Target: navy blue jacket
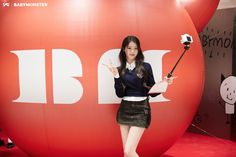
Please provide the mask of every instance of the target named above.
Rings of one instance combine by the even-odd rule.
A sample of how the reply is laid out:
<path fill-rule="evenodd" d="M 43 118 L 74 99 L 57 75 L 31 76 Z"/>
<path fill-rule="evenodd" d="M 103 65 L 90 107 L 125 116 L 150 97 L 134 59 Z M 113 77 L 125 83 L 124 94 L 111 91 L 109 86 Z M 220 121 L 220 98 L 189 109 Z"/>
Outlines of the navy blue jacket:
<path fill-rule="evenodd" d="M 144 96 L 148 96 L 148 92 L 150 89 L 151 88 L 144 87 L 144 78 L 142 78 L 138 77 L 136 71 L 135 73 L 135 69 L 131 70 L 126 69 L 126 73 L 118 78 L 115 78 L 115 91 L 117 96 L 121 98 L 125 96 L 139 96 L 143 97 Z M 147 73 L 147 78 L 146 85 L 150 87 L 152 87 L 155 83 L 151 66 L 149 63 L 144 62 L 143 65 Z"/>

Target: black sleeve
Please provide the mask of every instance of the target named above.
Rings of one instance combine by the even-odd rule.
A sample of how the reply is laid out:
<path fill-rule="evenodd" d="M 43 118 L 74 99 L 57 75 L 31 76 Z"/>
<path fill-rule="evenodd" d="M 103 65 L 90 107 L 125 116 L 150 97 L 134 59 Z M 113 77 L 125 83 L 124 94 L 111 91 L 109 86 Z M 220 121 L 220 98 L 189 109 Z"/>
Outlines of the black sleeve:
<path fill-rule="evenodd" d="M 147 86 L 152 87 L 155 83 L 154 76 L 153 75 L 152 68 L 150 64 L 147 64 Z"/>
<path fill-rule="evenodd" d="M 122 98 L 124 96 L 125 92 L 125 87 L 123 83 L 122 82 L 121 77 L 117 78 L 114 78 L 115 84 L 114 86 L 115 88 L 116 95 L 120 98 Z"/>

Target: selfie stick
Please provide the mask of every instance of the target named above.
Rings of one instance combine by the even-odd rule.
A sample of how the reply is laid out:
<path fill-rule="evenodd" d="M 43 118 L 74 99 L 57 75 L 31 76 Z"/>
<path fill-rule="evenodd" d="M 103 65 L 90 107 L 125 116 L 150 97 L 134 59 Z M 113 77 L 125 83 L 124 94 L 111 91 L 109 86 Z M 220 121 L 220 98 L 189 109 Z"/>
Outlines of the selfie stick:
<path fill-rule="evenodd" d="M 182 38 L 181 43 L 182 43 L 186 46 L 184 46 L 184 50 L 182 54 L 172 69 L 171 72 L 168 73 L 167 78 L 170 78 L 172 75 L 175 69 L 179 62 L 182 58 L 187 50 L 189 50 L 190 46 L 190 43 L 194 42 L 193 41 L 191 36 L 187 34 L 181 35 Z"/>

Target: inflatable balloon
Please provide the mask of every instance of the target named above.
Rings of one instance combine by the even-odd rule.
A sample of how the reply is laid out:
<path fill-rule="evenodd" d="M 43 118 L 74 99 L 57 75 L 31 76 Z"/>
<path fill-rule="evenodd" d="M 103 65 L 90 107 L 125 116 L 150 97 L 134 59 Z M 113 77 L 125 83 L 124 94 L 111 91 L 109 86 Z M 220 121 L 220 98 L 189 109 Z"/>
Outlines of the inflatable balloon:
<path fill-rule="evenodd" d="M 122 143 L 118 125 L 115 119 L 120 99 L 116 97 L 113 87 L 113 76 L 101 65 L 111 59 L 115 61 L 122 41 L 126 36 L 131 34 L 139 37 L 146 60 L 152 65 L 156 82 L 166 76 L 182 53 L 184 45 L 180 43 L 181 35 L 187 33 L 193 37 L 193 42 L 176 69 L 173 75 L 178 77 L 165 93 L 155 98 L 151 98 L 152 118 L 151 125 L 144 134 L 137 150 L 142 157 L 153 157 L 164 153 L 181 136 L 189 125 L 197 109 L 204 86 L 204 64 L 201 44 L 196 29 L 184 8 L 178 5 L 177 1 L 158 0 L 154 1 L 128 1 L 124 0 L 114 1 L 70 0 L 72 1 L 60 0 L 56 1 L 50 0 L 45 0 L 41 3 L 28 3 L 20 0 L 17 2 L 9 1 L 2 3 L 0 14 L 0 44 L 0 119 L 2 127 L 15 144 L 30 155 L 35 157 L 94 156 L 123 156 Z"/>
<path fill-rule="evenodd" d="M 193 22 L 198 32 L 201 32 L 205 26 L 209 21 L 210 19 L 213 15 L 218 5 L 220 0 L 196 0 L 192 1 L 184 0 L 180 0 L 181 3 L 186 9 L 192 19 Z"/>

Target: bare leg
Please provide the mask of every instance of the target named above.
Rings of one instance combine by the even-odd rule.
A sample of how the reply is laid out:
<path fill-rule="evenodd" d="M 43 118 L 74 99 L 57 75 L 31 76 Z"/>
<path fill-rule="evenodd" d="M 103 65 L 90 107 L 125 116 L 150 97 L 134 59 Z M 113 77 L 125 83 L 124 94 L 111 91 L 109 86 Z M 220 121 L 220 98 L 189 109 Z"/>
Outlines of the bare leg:
<path fill-rule="evenodd" d="M 145 128 L 137 127 L 134 126 L 130 127 L 127 139 L 125 144 L 124 151 L 125 157 L 139 157 L 137 153 L 136 154 L 136 149 L 141 138 L 145 130 Z"/>
<path fill-rule="evenodd" d="M 120 128 L 122 140 L 123 146 L 123 151 L 125 148 L 125 146 L 127 139 L 130 128 L 130 126 L 126 125 L 124 125 L 120 124 Z"/>

